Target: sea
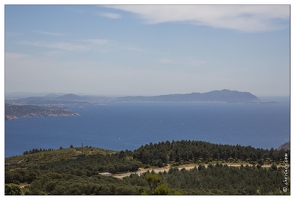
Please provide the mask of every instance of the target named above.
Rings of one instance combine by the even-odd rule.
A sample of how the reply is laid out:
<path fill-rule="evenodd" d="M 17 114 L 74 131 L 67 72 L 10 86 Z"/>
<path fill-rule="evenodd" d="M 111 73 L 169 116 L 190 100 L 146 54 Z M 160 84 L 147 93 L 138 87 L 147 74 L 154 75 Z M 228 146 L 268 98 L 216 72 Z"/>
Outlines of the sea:
<path fill-rule="evenodd" d="M 70 106 L 70 111 L 79 113 L 81 116 L 63 117 L 31 117 L 5 121 L 5 157 L 9 157 L 18 155 L 22 155 L 25 151 L 33 149 L 49 149 L 69 148 L 72 144 L 74 147 L 89 146 L 114 150 L 134 150 L 146 144 L 168 141 L 187 140 L 206 141 L 211 143 L 249 146 L 266 149 L 275 148 L 290 140 L 290 103 L 288 98 L 281 98 L 275 103 L 190 103 L 178 103 L 174 102 L 168 103 L 143 102 L 135 103 L 104 103 L 97 105 L 85 105 L 81 107 Z"/>

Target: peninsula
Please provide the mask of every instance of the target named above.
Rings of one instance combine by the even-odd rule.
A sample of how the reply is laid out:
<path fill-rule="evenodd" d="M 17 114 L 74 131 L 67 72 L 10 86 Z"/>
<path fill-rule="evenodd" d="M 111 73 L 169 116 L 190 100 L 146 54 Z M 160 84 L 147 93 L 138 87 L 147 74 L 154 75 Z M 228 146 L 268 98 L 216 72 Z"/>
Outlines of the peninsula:
<path fill-rule="evenodd" d="M 33 105 L 17 105 L 5 104 L 5 119 L 7 120 L 11 120 L 16 119 L 22 117 L 27 117 L 46 116 L 78 116 L 79 114 L 71 112 L 69 112 L 66 108 L 54 107 L 37 106 Z"/>
<path fill-rule="evenodd" d="M 223 90 L 216 90 L 204 93 L 200 93 L 194 92 L 196 93 L 182 94 L 173 94 L 154 96 L 135 96 L 123 97 L 117 98 L 117 101 L 121 101 L 142 102 L 217 102 L 228 103 L 255 102 L 259 102 L 260 100 L 259 98 L 252 94 L 248 92 L 233 91 L 231 90 L 225 89 Z"/>

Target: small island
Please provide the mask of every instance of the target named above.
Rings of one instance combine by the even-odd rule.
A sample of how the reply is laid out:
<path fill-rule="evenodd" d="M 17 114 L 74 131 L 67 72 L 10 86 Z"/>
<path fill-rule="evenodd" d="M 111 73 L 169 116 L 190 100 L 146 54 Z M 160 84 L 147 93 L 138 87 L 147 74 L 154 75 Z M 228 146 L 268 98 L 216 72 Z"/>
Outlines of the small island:
<path fill-rule="evenodd" d="M 66 108 L 62 108 L 54 106 L 47 107 L 43 106 L 29 105 L 19 105 L 5 104 L 5 120 L 12 120 L 17 119 L 21 117 L 37 117 L 44 116 L 79 116 L 79 114 L 68 111 Z"/>

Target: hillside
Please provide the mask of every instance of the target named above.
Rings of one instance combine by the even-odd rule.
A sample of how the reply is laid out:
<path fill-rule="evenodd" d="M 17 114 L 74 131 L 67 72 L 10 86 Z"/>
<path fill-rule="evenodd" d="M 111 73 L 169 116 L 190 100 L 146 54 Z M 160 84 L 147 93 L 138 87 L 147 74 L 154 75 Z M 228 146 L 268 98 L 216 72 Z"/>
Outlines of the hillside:
<path fill-rule="evenodd" d="M 215 144 L 198 141 L 167 141 L 153 144 L 147 144 L 134 151 L 115 151 L 86 146 L 80 147 L 61 148 L 57 150 L 47 149 L 34 149 L 24 152 L 24 155 L 5 158 L 5 194 L 36 194 L 43 195 L 50 194 L 59 195 L 124 194 L 131 194 L 135 195 L 144 194 L 251 194 L 284 194 L 282 190 L 283 171 L 285 151 L 258 149 L 250 147 Z M 181 170 L 176 167 L 185 164 L 192 164 L 196 167 Z M 121 173 L 130 173 L 130 175 L 120 179 L 114 177 Z M 162 172 L 155 167 L 171 166 L 169 170 Z M 135 173 L 144 168 L 149 169 L 153 168 L 158 174 L 153 171 L 141 170 L 143 173 Z M 226 165 L 230 162 L 235 165 Z M 261 167 L 265 164 L 269 167 Z"/>
<path fill-rule="evenodd" d="M 34 166 L 40 166 L 40 164 L 49 163 L 53 163 L 59 160 L 70 160 L 75 159 L 79 156 L 82 155 L 87 156 L 97 154 L 101 155 L 114 154 L 117 152 L 115 151 L 109 150 L 101 148 L 89 147 L 87 146 L 82 148 L 82 147 L 75 148 L 71 146 L 70 148 L 50 149 L 34 149 L 27 151 L 24 152 L 22 156 L 14 156 L 6 158 L 5 159 L 5 166 L 10 169 L 19 168 L 25 168 Z"/>

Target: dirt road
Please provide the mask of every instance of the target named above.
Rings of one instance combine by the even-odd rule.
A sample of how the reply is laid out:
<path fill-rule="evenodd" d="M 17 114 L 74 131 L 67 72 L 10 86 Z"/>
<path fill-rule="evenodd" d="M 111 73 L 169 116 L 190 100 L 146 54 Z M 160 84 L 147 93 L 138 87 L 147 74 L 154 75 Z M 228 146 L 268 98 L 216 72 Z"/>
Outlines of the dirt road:
<path fill-rule="evenodd" d="M 119 174 L 113 174 L 112 176 L 116 178 L 122 179 L 127 176 L 131 176 L 129 175 L 134 174 L 140 175 L 139 176 L 148 171 L 152 171 L 152 169 L 155 173 L 164 172 L 164 171 L 168 172 L 170 168 L 170 167 L 169 163 L 168 165 L 162 168 L 146 168 L 148 169 L 138 168 L 140 169 L 136 172 L 132 172 Z M 184 168 L 184 169 L 189 170 L 194 168 L 194 167 L 198 168 L 199 165 L 197 164 L 187 164 L 185 165 L 181 165 L 177 167 L 180 170 Z M 232 163 L 224 163 L 223 165 L 227 164 L 228 166 L 235 167 L 240 167 L 241 165 L 242 164 Z M 264 165 L 262 167 L 268 168 L 272 165 Z M 207 169 L 208 164 L 205 164 L 204 165 Z M 243 163 L 244 167 L 247 163 Z M 251 166 L 253 165 L 249 164 L 247 165 Z"/>

